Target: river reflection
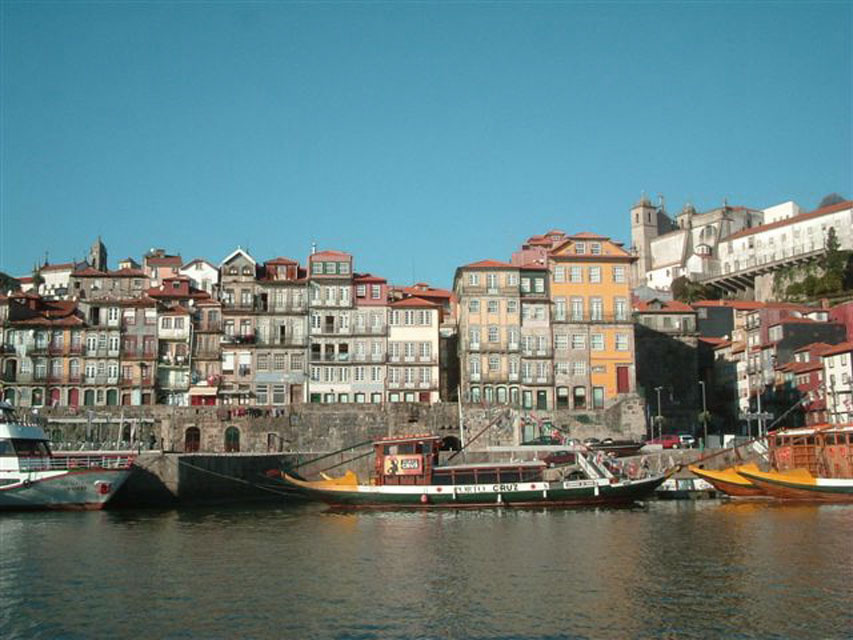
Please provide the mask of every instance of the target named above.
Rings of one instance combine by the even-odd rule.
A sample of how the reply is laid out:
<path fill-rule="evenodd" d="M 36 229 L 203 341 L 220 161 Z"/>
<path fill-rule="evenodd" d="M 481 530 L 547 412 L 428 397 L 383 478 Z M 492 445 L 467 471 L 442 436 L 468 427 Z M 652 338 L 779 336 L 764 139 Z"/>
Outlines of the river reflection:
<path fill-rule="evenodd" d="M 849 605 L 853 560 L 849 547 L 853 507 L 706 502 L 660 503 L 619 510 L 496 510 L 339 513 L 316 506 L 81 513 L 3 514 L 0 518 L 0 634 L 4 637 L 82 637 L 559 638 L 850 637 L 853 621 Z"/>

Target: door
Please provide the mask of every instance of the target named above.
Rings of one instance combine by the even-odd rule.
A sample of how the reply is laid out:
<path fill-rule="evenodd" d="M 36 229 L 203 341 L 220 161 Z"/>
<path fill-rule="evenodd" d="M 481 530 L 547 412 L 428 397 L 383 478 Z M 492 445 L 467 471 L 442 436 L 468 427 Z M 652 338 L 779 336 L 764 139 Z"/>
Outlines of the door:
<path fill-rule="evenodd" d="M 200 431 L 198 427 L 190 427 L 186 429 L 185 434 L 184 451 L 188 453 L 198 452 L 200 448 Z"/>
<path fill-rule="evenodd" d="M 60 404 L 60 389 L 56 388 L 52 388 L 50 391 L 50 406 L 55 407 Z"/>
<path fill-rule="evenodd" d="M 69 392 L 69 406 L 75 407 L 79 407 L 79 389 L 73 387 Z"/>
<path fill-rule="evenodd" d="M 617 366 L 617 392 L 621 394 L 623 393 L 627 393 L 630 391 L 629 384 L 629 370 L 628 366 Z"/>

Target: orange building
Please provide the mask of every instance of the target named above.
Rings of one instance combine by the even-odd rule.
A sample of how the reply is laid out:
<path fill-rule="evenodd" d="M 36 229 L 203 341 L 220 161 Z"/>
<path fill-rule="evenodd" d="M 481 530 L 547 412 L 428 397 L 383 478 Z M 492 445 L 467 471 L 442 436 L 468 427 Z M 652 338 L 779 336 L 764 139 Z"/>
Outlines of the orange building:
<path fill-rule="evenodd" d="M 584 409 L 605 409 L 622 394 L 633 393 L 636 387 L 635 356 L 631 308 L 630 269 L 634 258 L 618 243 L 607 237 L 588 232 L 565 237 L 548 252 L 554 357 L 556 407 L 561 408 Z"/>

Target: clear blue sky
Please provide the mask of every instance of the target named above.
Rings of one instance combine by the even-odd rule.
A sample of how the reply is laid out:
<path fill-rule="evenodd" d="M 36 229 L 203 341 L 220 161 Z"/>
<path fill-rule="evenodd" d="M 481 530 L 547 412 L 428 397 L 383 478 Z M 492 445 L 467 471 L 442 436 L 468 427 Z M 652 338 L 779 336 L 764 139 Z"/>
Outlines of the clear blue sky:
<path fill-rule="evenodd" d="M 830 191 L 853 197 L 851 3 L 533 3 L 19 2 L 1 1 L 0 270 L 24 276 L 47 250 L 52 263 L 81 257 L 99 233 L 108 247 L 110 264 L 153 247 L 218 262 L 240 244 L 261 261 L 282 255 L 304 262 L 312 244 L 354 252 L 357 267 L 403 285 L 418 279 L 449 287 L 456 266 L 481 259 L 506 259 L 525 237 L 557 227 L 571 233 L 589 229 L 629 242 L 628 208 L 643 193 L 664 194 L 670 211 L 691 200 L 700 210 L 728 202 L 762 208 L 791 198 L 810 210 Z"/>

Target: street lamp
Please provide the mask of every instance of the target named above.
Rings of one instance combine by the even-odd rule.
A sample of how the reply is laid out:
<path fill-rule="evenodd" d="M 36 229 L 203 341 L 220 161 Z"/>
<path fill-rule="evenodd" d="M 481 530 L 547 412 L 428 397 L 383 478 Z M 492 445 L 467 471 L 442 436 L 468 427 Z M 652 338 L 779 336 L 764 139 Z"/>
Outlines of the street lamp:
<path fill-rule="evenodd" d="M 703 411 L 702 415 L 703 419 L 703 449 L 707 447 L 707 419 L 706 396 L 706 389 L 704 381 L 700 380 L 699 385 L 701 386 L 702 394 L 702 405 Z"/>
<path fill-rule="evenodd" d="M 656 420 L 658 424 L 658 432 L 659 437 L 662 437 L 662 427 L 661 404 L 661 392 L 664 387 L 660 386 L 654 388 L 657 394 L 657 415 Z M 654 430 L 652 434 L 654 440 Z"/>

